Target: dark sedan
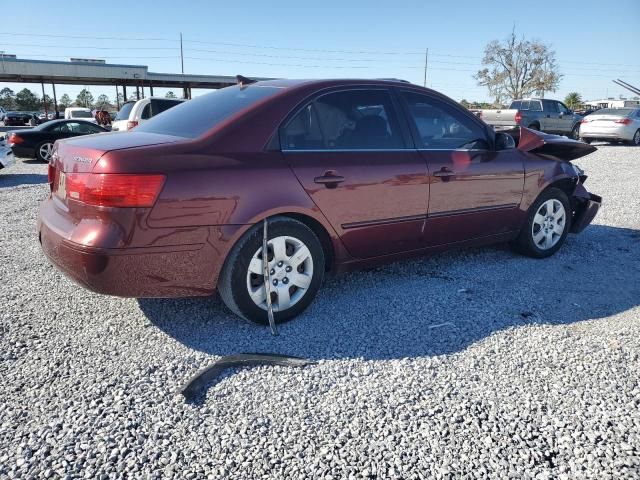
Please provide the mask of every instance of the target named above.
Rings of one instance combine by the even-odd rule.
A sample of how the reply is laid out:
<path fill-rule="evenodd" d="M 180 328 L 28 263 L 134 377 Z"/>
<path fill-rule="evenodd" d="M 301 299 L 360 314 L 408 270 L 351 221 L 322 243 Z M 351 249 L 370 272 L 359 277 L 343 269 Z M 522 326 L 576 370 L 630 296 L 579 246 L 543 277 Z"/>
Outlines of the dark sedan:
<path fill-rule="evenodd" d="M 36 158 L 41 161 L 48 162 L 56 140 L 98 133 L 106 132 L 107 130 L 93 123 L 79 120 L 52 120 L 32 129 L 18 131 L 10 133 L 8 138 L 8 142 L 16 157 L 31 158 Z"/>
<path fill-rule="evenodd" d="M 139 297 L 170 297 L 208 295 L 217 290 L 231 311 L 255 322 L 267 322 L 270 308 L 278 322 L 295 317 L 312 302 L 327 272 L 339 272 L 421 254 L 430 254 L 453 248 L 509 241 L 519 253 L 537 258 L 549 257 L 562 246 L 568 234 L 582 231 L 596 215 L 602 199 L 584 189 L 585 174 L 569 161 L 595 151 L 595 147 L 566 138 L 520 128 L 517 148 L 513 137 L 503 132 L 498 133 L 460 105 L 437 92 L 404 82 L 377 80 L 336 80 L 302 81 L 275 80 L 224 88 L 176 106 L 125 133 L 113 133 L 58 142 L 49 168 L 51 195 L 41 206 L 37 228 L 43 251 L 56 266 L 84 287 L 105 294 Z"/>
<path fill-rule="evenodd" d="M 4 122 L 5 126 L 24 126 L 28 125 L 35 124 L 36 121 L 32 112 L 16 111 L 10 111 L 6 113 Z"/>

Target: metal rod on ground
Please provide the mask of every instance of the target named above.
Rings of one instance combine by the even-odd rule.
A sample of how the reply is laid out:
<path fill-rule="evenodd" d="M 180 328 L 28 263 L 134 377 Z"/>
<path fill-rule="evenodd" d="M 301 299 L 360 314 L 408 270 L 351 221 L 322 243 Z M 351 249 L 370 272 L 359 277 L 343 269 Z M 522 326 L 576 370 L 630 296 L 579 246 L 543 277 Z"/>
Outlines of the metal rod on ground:
<path fill-rule="evenodd" d="M 272 335 L 277 336 L 278 334 L 274 319 L 272 303 L 271 302 L 271 288 L 270 290 L 271 283 L 268 256 L 268 219 L 265 217 L 263 225 L 262 259 L 265 292 L 268 318 Z"/>

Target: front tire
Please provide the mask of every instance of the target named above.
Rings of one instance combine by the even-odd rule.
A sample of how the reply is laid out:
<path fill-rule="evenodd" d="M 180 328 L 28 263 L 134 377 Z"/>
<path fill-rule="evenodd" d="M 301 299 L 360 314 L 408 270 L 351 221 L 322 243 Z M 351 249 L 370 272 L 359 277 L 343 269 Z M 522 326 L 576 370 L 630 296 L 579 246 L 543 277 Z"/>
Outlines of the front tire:
<path fill-rule="evenodd" d="M 323 280 L 325 268 L 325 256 L 320 240 L 308 226 L 297 220 L 286 217 L 273 217 L 268 220 L 268 257 L 271 280 L 271 297 L 275 322 L 281 323 L 292 319 L 304 311 L 314 299 Z M 268 318 L 262 268 L 262 249 L 263 223 L 261 222 L 249 230 L 236 244 L 227 257 L 219 279 L 218 290 L 223 301 L 232 312 L 250 321 L 261 324 L 268 324 Z"/>
<path fill-rule="evenodd" d="M 559 250 L 564 242 L 571 226 L 572 212 L 567 195 L 560 189 L 551 187 L 541 193 L 529 210 L 526 222 L 516 240 L 512 243 L 512 247 L 521 254 L 535 258 L 545 258 L 551 256 Z"/>

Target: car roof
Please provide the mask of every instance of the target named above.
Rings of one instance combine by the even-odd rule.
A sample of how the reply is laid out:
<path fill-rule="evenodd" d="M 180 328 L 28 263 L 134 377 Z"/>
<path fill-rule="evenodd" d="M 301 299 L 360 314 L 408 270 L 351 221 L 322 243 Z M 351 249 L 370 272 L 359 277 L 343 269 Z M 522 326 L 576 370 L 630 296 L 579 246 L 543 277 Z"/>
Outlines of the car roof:
<path fill-rule="evenodd" d="M 404 86 L 413 85 L 403 80 L 395 79 L 370 79 L 348 78 L 346 79 L 280 79 L 259 81 L 249 85 L 264 86 L 269 86 L 281 88 L 293 88 L 303 86 L 311 86 L 315 84 L 325 87 L 338 86 L 347 86 L 357 84 L 395 85 Z"/>

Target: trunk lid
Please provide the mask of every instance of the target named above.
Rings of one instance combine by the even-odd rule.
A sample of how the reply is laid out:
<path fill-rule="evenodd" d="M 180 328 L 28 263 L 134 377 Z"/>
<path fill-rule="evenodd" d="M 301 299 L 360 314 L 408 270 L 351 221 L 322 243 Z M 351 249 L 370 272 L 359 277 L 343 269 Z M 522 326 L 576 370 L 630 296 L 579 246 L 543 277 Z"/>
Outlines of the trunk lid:
<path fill-rule="evenodd" d="M 510 133 L 516 140 L 518 149 L 525 151 L 552 156 L 563 161 L 571 161 L 589 154 L 597 150 L 594 146 L 562 136 L 547 134 L 522 127 Z"/>
<path fill-rule="evenodd" d="M 104 154 L 110 151 L 177 142 L 184 138 L 152 133 L 132 131 L 128 132 L 100 133 L 56 142 L 52 158 L 54 168 L 61 171 L 78 173 L 91 172 L 98 161 Z"/>

